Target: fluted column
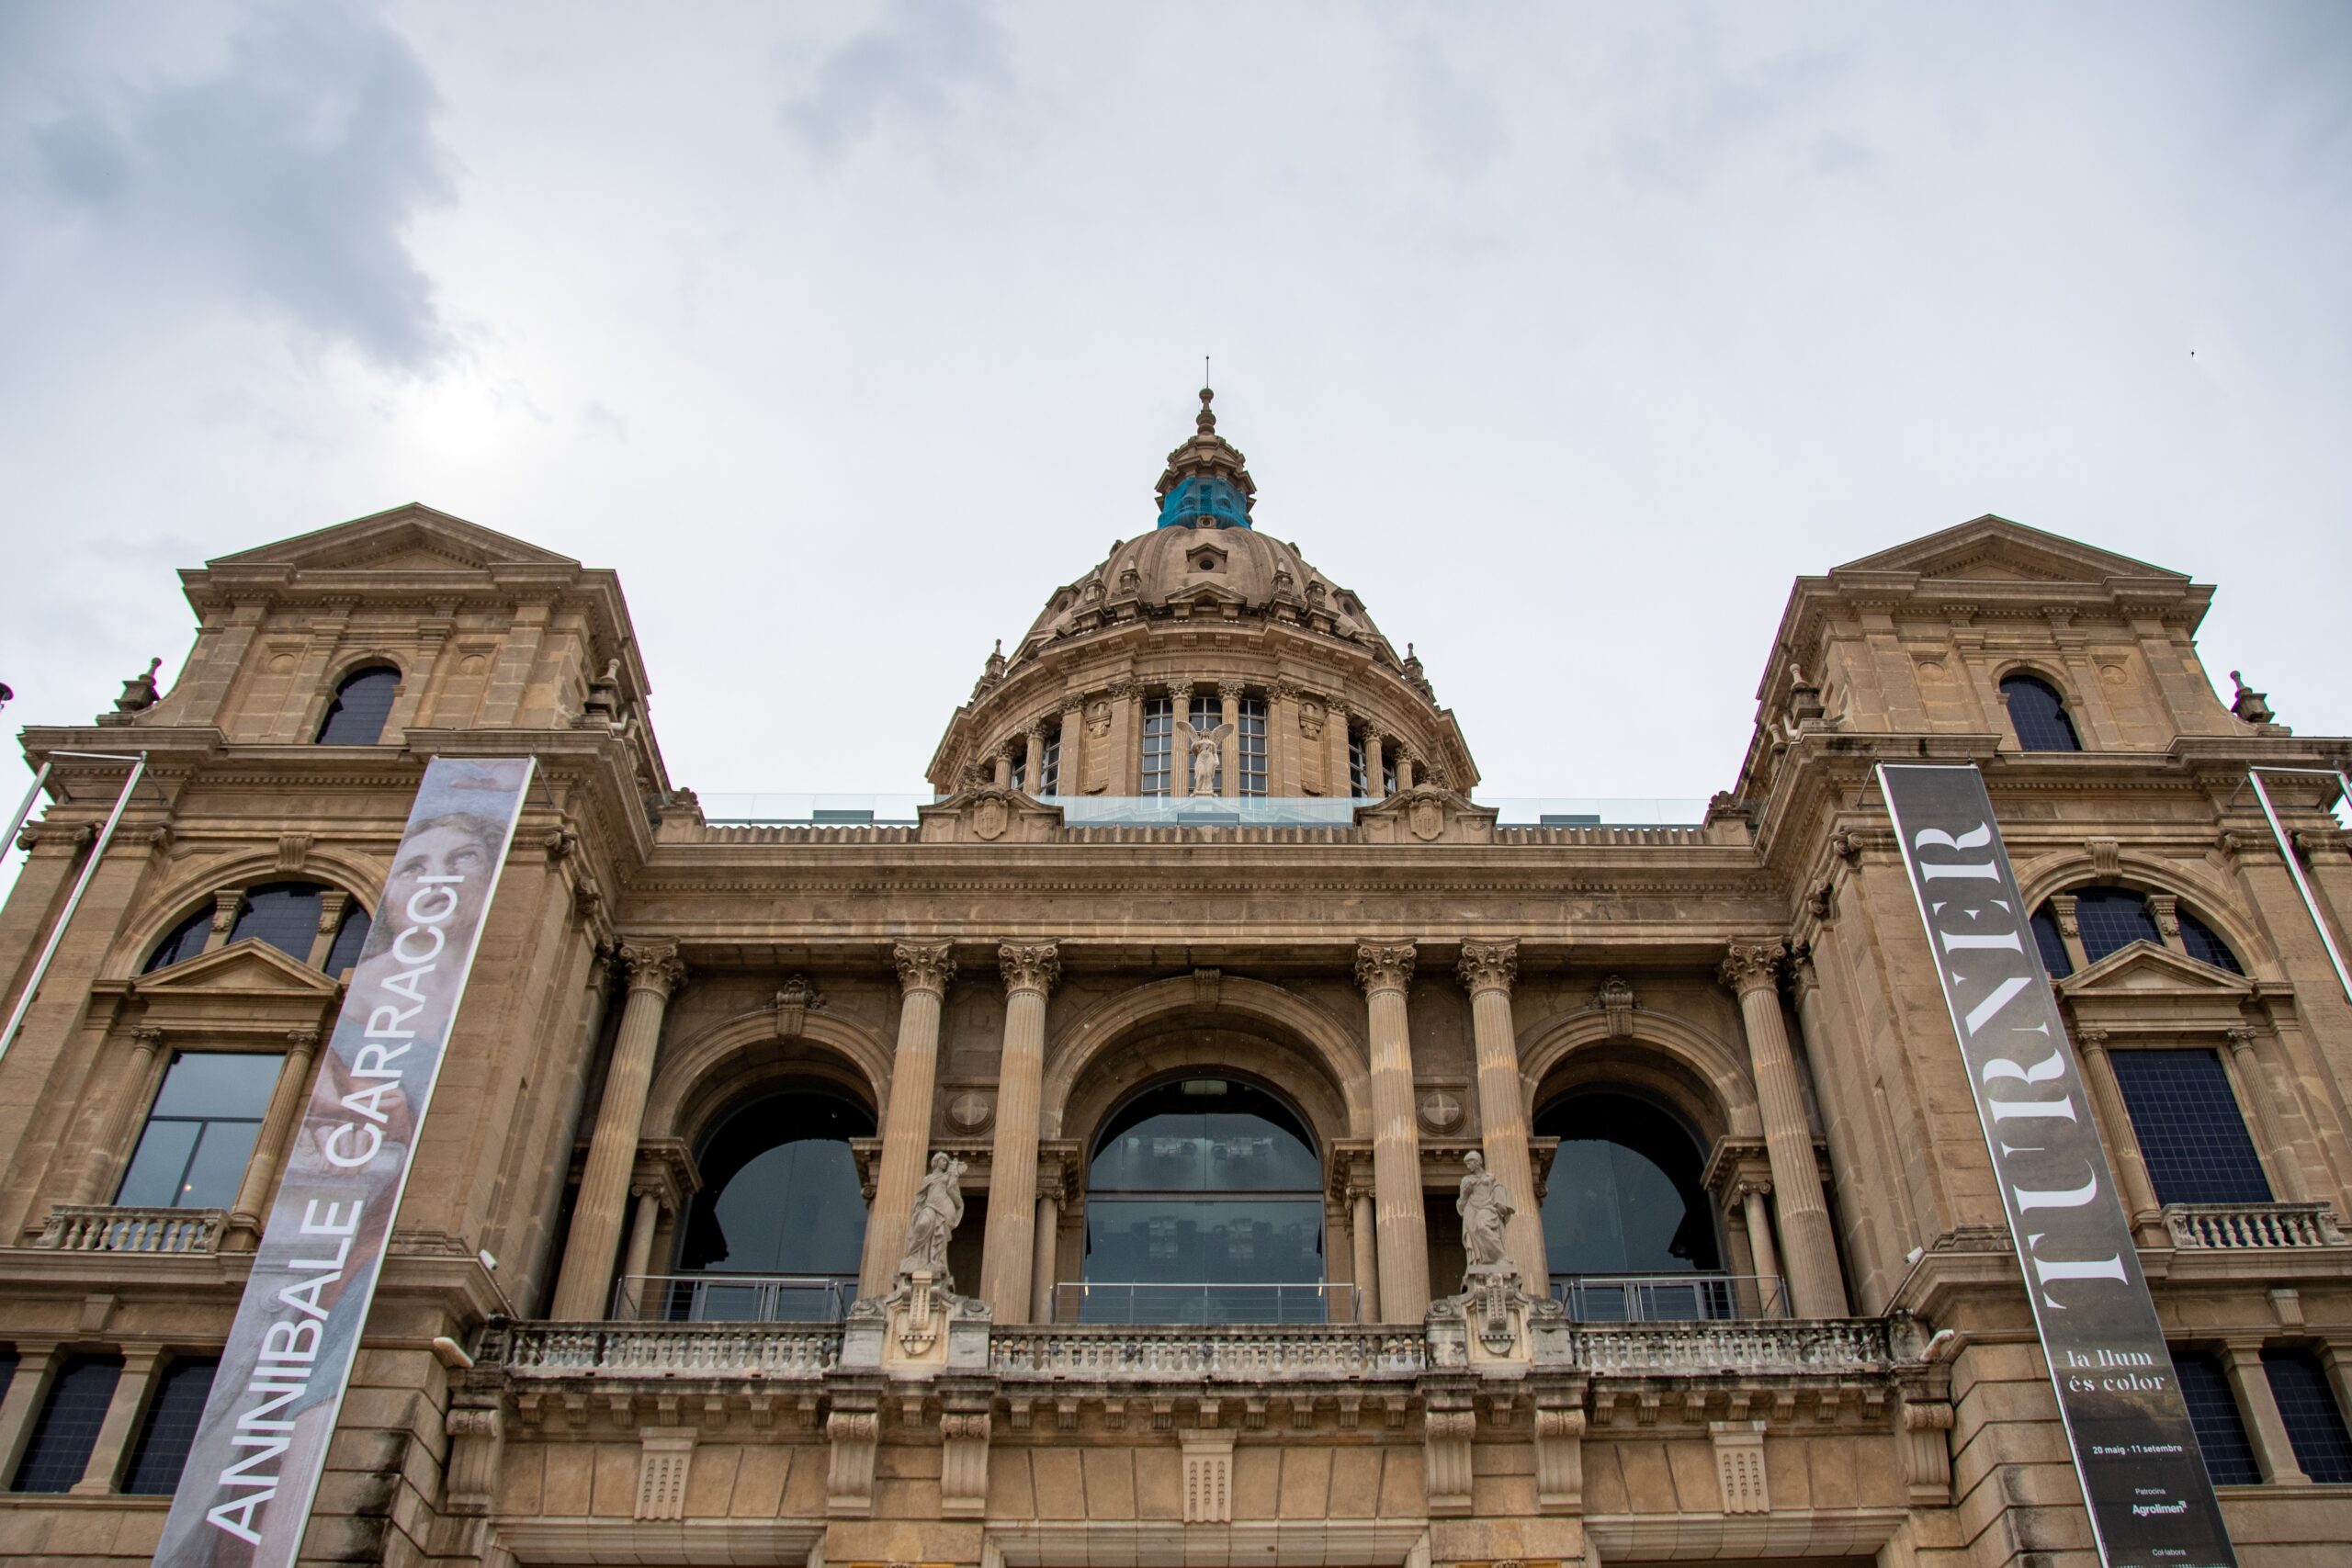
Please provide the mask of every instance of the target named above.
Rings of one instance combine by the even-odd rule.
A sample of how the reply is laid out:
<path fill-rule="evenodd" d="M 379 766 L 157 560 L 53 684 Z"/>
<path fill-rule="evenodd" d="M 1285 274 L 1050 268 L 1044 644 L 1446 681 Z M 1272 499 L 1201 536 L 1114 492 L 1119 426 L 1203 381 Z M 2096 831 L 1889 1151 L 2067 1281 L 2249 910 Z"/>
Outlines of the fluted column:
<path fill-rule="evenodd" d="M 1073 694 L 1065 699 L 1059 720 L 1059 743 L 1056 793 L 1060 795 L 1075 796 L 1085 794 L 1086 743 L 1083 697 Z"/>
<path fill-rule="evenodd" d="M 1416 959 L 1414 945 L 1363 943 L 1357 948 L 1356 976 L 1367 996 L 1379 1295 L 1384 1322 L 1417 1324 L 1425 1318 L 1430 1300 L 1427 1231 L 1422 1201 L 1407 1000 Z"/>
<path fill-rule="evenodd" d="M 1000 964 L 1007 991 L 1003 1042 L 999 1074 L 980 1292 L 999 1325 L 1029 1322 L 1035 1296 L 1034 1261 L 1039 1221 L 1036 1211 L 1038 1128 L 1046 1000 L 1058 975 L 1058 947 L 1049 943 L 1000 945 Z"/>
<path fill-rule="evenodd" d="M 2285 1134 L 2271 1090 L 2271 1083 L 2256 1051 L 2255 1031 L 2240 1026 L 2228 1033 L 2241 1087 L 2252 1113 L 2264 1155 L 2278 1189 L 2278 1199 L 2290 1202 L 2307 1201 L 2310 1196 L 2294 1147 Z"/>
<path fill-rule="evenodd" d="M 1238 680 L 1227 679 L 1219 682 L 1216 687 L 1220 702 L 1220 722 L 1226 731 L 1220 752 L 1220 795 L 1229 799 L 1240 795 L 1239 740 L 1238 728 L 1239 703 L 1245 687 Z"/>
<path fill-rule="evenodd" d="M 300 1029 L 288 1032 L 288 1046 L 228 1219 L 232 1250 L 251 1250 L 257 1241 L 277 1177 L 304 1104 L 320 1033 L 316 1029 Z"/>
<path fill-rule="evenodd" d="M 874 1198 L 869 1208 L 858 1293 L 867 1297 L 888 1292 L 903 1251 L 913 1200 L 927 1161 L 943 997 L 956 970 L 948 942 L 898 942 L 892 953 L 902 988 L 902 1004 Z"/>
<path fill-rule="evenodd" d="M 1785 948 L 1778 941 L 1765 943 L 1733 943 L 1721 971 L 1724 983 L 1737 993 L 1765 1133 L 1781 1235 L 1794 1314 L 1808 1318 L 1840 1317 L 1849 1312 L 1810 1127 L 1778 996 L 1777 974 Z"/>
<path fill-rule="evenodd" d="M 1771 1230 L 1769 1199 L 1770 1184 L 1742 1183 L 1738 1189 L 1753 1264 L 1764 1296 L 1758 1304 L 1765 1316 L 1787 1316 L 1789 1309 L 1785 1280 L 1781 1280 L 1781 1270 Z"/>
<path fill-rule="evenodd" d="M 2086 1027 L 2076 1032 L 2077 1044 L 2096 1117 L 2105 1132 L 2103 1140 L 2112 1157 L 2123 1205 L 2137 1237 L 2145 1243 L 2162 1244 L 2165 1235 L 2152 1180 L 2109 1055 L 2107 1031 Z"/>
<path fill-rule="evenodd" d="M 1375 1204 L 1373 1191 L 1351 1184 L 1351 1256 L 1359 1298 L 1360 1321 L 1366 1323 L 1381 1322 L 1377 1270 Z"/>
<path fill-rule="evenodd" d="M 633 1214 L 620 1274 L 623 1280 L 641 1279 L 649 1274 L 654 1234 L 658 1225 L 661 1207 L 659 1195 L 650 1188 L 639 1188 L 633 1192 Z M 634 1305 L 638 1315 L 645 1316 L 646 1294 L 641 1289 Z"/>
<path fill-rule="evenodd" d="M 1363 732 L 1363 744 L 1366 779 L 1365 791 L 1367 796 L 1375 800 L 1386 795 L 1382 734 L 1368 726 Z"/>
<path fill-rule="evenodd" d="M 113 1197 L 109 1185 L 120 1179 L 120 1173 L 129 1157 L 133 1119 L 143 1107 L 153 1064 L 164 1038 L 162 1029 L 142 1024 L 131 1030 L 132 1055 L 116 1089 L 115 1101 L 107 1112 L 103 1130 L 84 1153 L 81 1178 L 73 1201 L 82 1204 L 98 1204 Z"/>
<path fill-rule="evenodd" d="M 1034 796 L 1044 795 L 1044 768 L 1045 739 L 1043 723 L 1032 722 L 1025 731 L 1023 776 L 1024 792 Z"/>
<path fill-rule="evenodd" d="M 557 1321 L 586 1321 L 605 1317 L 663 1017 L 668 1000 L 684 976 L 674 942 L 624 942 L 619 953 L 628 976 L 628 995 L 575 1205 L 568 1244 L 549 1314 Z"/>
<path fill-rule="evenodd" d="M 1464 942 L 1458 966 L 1459 979 L 1470 995 L 1483 1150 L 1488 1170 L 1499 1179 L 1516 1211 L 1507 1226 L 1506 1240 L 1510 1258 L 1521 1269 L 1525 1289 L 1539 1296 L 1548 1293 L 1549 1283 L 1542 1218 L 1534 1190 L 1527 1112 L 1521 1086 L 1510 997 L 1516 972 L 1516 942 L 1490 943 Z"/>

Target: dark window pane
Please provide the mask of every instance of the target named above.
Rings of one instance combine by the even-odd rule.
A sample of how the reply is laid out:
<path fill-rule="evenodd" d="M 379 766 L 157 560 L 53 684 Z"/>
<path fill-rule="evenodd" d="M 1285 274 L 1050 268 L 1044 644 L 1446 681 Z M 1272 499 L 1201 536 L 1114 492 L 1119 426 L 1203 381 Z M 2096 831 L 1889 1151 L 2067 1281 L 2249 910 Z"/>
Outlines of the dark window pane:
<path fill-rule="evenodd" d="M 1239 772 L 1239 794 L 1245 796 L 1264 796 L 1267 793 L 1267 719 L 1264 700 L 1258 698 L 1243 698 L 1238 703 L 1236 743 Z"/>
<path fill-rule="evenodd" d="M 1061 742 L 1057 733 L 1046 739 L 1042 755 L 1040 784 L 1036 793 L 1041 795 L 1050 796 L 1059 794 L 1059 768 Z"/>
<path fill-rule="evenodd" d="M 284 1059 L 276 1054 L 220 1052 L 177 1053 L 167 1071 L 153 1109 L 154 1116 L 258 1119 L 265 1111 Z"/>
<path fill-rule="evenodd" d="M 1172 774 L 1173 711 L 1171 699 L 1161 696 L 1148 698 L 1143 704 L 1143 724 L 1141 735 L 1141 773 L 1138 793 L 1148 797 L 1170 795 Z"/>
<path fill-rule="evenodd" d="M 68 1357 L 58 1369 L 12 1485 L 17 1492 L 63 1493 L 81 1480 L 118 1381 L 122 1362 L 117 1357 L 84 1355 Z"/>
<path fill-rule="evenodd" d="M 677 1267 L 679 1270 L 792 1275 L 854 1275 L 859 1267 L 867 1214 L 848 1139 L 873 1135 L 875 1120 L 862 1106 L 821 1090 L 798 1090 L 765 1097 L 731 1114 L 699 1153 L 705 1185 L 693 1202 Z"/>
<path fill-rule="evenodd" d="M 151 1120 L 141 1135 L 114 1201 L 127 1207 L 172 1207 L 182 1184 L 189 1157 L 193 1154 L 204 1123 L 193 1121 Z"/>
<path fill-rule="evenodd" d="M 1549 1266 L 1555 1274 L 1611 1275 L 1713 1270 L 1721 1267 L 1713 1213 L 1700 1182 L 1703 1161 L 1697 1141 L 1668 1111 L 1627 1094 L 1597 1092 L 1573 1095 L 1549 1105 L 1535 1120 L 1535 1134 L 1561 1138 L 1542 1206 Z"/>
<path fill-rule="evenodd" d="M 2352 1439 L 2318 1357 L 2306 1350 L 2266 1349 L 2262 1353 L 2263 1365 L 2301 1467 L 2312 1481 L 2323 1483 L 2352 1483 Z"/>
<path fill-rule="evenodd" d="M 2144 941 L 2162 946 L 2162 939 L 2142 894 L 2114 889 L 2089 889 L 2076 895 L 2079 929 L 2087 959 L 2094 964 L 2134 941 Z"/>
<path fill-rule="evenodd" d="M 2217 1484 L 2251 1484 L 2259 1482 L 2259 1471 L 2226 1374 L 2213 1356 L 2199 1352 L 2175 1351 L 2173 1358 L 2177 1379 L 2211 1480 Z"/>
<path fill-rule="evenodd" d="M 2268 1202 L 2273 1198 L 2219 1055 L 2209 1050 L 2113 1050 L 2109 1056 L 2160 1203 Z"/>
<path fill-rule="evenodd" d="M 4 1397 L 13 1379 L 18 1364 L 18 1356 L 13 1348 L 0 1350 L 0 1397 Z"/>
<path fill-rule="evenodd" d="M 144 972 L 153 972 L 200 954 L 209 935 L 215 908 L 208 907 L 188 916 L 160 942 L 151 954 Z"/>
<path fill-rule="evenodd" d="M 1090 1281 L 1166 1283 L 1174 1286 L 1210 1284 L 1316 1283 L 1323 1279 L 1321 1201 L 1314 1198 L 1268 1201 L 1194 1198 L 1144 1199 L 1089 1195 L 1086 1276 Z"/>
<path fill-rule="evenodd" d="M 333 745 L 375 745 L 379 739 L 399 682 L 399 672 L 386 667 L 358 671 L 343 681 L 322 723 L 315 743 Z"/>
<path fill-rule="evenodd" d="M 1312 1141 L 1296 1113 L 1273 1094 L 1245 1082 L 1211 1075 L 1160 1085 L 1129 1100 L 1107 1121 L 1090 1167 L 1089 1191 L 1172 1194 L 1194 1192 L 1311 1193 L 1320 1190 L 1320 1164 Z"/>
<path fill-rule="evenodd" d="M 217 1120 L 198 1123 L 203 1130 L 172 1203 L 184 1208 L 228 1208 L 233 1202 L 260 1127 L 257 1122 Z"/>
<path fill-rule="evenodd" d="M 175 1361 L 160 1376 L 127 1468 L 122 1491 L 131 1495 L 169 1495 L 175 1490 L 187 1461 L 219 1364 L 218 1358 L 189 1358 Z"/>
<path fill-rule="evenodd" d="M 2046 906 L 2032 915 L 2030 923 L 2037 949 L 2045 969 L 2052 978 L 2063 978 L 2072 973 L 2072 965 L 2055 917 Z"/>
<path fill-rule="evenodd" d="M 248 890 L 230 937 L 232 942 L 252 938 L 269 943 L 300 962 L 308 963 L 317 935 L 322 888 L 314 884 L 288 882 L 265 885 Z"/>
<path fill-rule="evenodd" d="M 2082 748 L 2057 691 L 2041 681 L 2028 676 L 2012 676 L 2001 682 L 2001 688 L 2011 721 L 2022 749 L 2031 751 L 2078 751 Z"/>
<path fill-rule="evenodd" d="M 2189 956 L 2233 974 L 2244 974 L 2242 966 L 2228 946 L 2207 926 L 2194 915 L 2180 910 L 2178 918 L 2183 943 Z"/>
<path fill-rule="evenodd" d="M 331 947 L 324 968 L 327 975 L 335 976 L 349 969 L 356 968 L 371 927 L 370 918 L 365 909 L 354 903 L 345 916 Z"/>
<path fill-rule="evenodd" d="M 1350 792 L 1352 797 L 1365 797 L 1368 794 L 1369 782 L 1367 751 L 1362 736 L 1351 731 L 1349 741 Z"/>

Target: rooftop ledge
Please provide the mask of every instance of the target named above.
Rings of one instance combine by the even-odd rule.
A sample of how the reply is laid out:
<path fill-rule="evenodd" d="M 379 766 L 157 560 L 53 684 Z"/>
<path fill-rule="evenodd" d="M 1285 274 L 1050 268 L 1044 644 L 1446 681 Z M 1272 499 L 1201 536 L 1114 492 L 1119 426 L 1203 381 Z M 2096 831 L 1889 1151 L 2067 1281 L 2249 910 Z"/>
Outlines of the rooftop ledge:
<path fill-rule="evenodd" d="M 1378 804 L 1377 798 L 1047 795 L 1041 803 L 1060 809 L 1067 827 L 1292 827 L 1344 829 L 1353 825 L 1357 809 Z M 705 822 L 718 827 L 808 827 L 917 826 L 919 809 L 943 798 L 925 794 L 707 793 L 698 796 Z M 1708 802 L 1700 797 L 1498 797 L 1475 800 L 1474 805 L 1498 811 L 1498 827 L 1611 828 L 1699 827 L 1705 822 Z"/>

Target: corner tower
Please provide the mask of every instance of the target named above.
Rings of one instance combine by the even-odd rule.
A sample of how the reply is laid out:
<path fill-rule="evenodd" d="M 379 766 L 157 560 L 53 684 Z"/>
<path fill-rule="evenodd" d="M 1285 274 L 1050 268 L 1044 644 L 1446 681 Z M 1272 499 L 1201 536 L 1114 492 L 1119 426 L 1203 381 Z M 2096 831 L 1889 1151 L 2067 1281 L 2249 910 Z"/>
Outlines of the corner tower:
<path fill-rule="evenodd" d="M 1353 592 L 1333 582 L 1289 545 L 1255 527 L 1256 488 L 1242 453 L 1217 432 L 1212 390 L 1204 388 L 1194 434 L 1170 452 L 1156 488 L 1157 519 L 1150 530 L 1115 542 L 1103 561 L 1053 593 L 1011 654 L 992 653 L 969 701 L 954 714 L 927 773 L 941 795 L 977 784 L 1008 784 L 1038 795 L 1150 796 L 1194 794 L 1182 726 L 1224 737 L 1206 791 L 1227 797 L 1375 798 L 1421 783 L 1468 793 L 1477 771 L 1452 712 L 1441 706 L 1411 646 L 1401 659 Z"/>

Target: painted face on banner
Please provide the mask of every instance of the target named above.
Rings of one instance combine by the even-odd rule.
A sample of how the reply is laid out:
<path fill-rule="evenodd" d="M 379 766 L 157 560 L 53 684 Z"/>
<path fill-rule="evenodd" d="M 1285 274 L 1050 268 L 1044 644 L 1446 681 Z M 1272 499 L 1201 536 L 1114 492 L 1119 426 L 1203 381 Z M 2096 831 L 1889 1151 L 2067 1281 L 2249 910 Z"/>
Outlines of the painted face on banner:
<path fill-rule="evenodd" d="M 442 902 L 432 895 L 434 888 L 451 885 L 424 879 L 461 877 L 467 886 L 480 886 L 493 868 L 493 846 L 501 836 L 495 825 L 469 815 L 451 815 L 437 820 L 404 842 L 388 880 L 385 905 L 387 915 L 406 908 L 411 899 L 425 894 L 424 909 Z M 452 924 L 444 930 L 452 945 L 461 946 L 478 915 L 467 915 L 462 925 Z M 472 899 L 463 903 L 469 910 L 481 907 Z"/>

